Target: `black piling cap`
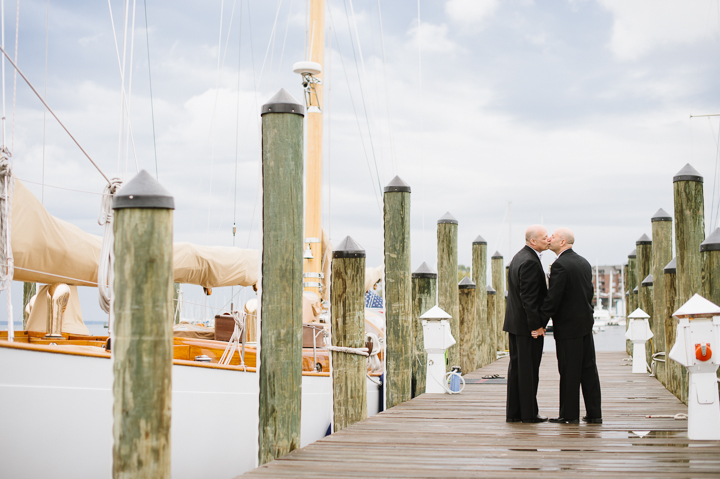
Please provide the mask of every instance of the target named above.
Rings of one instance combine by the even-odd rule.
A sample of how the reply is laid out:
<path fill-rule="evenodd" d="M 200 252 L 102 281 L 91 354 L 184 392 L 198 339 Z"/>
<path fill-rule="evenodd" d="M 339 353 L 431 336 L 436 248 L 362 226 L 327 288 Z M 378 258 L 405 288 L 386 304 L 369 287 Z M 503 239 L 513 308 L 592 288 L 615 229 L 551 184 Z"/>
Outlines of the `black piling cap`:
<path fill-rule="evenodd" d="M 672 216 L 663 209 L 661 208 L 651 217 L 651 222 L 668 221 L 672 221 Z"/>
<path fill-rule="evenodd" d="M 638 294 L 638 288 L 637 286 L 633 289 L 632 293 L 634 294 Z"/>
<path fill-rule="evenodd" d="M 472 243 L 474 246 L 475 244 L 482 245 L 487 245 L 487 241 L 481 236 L 479 234 Z"/>
<path fill-rule="evenodd" d="M 491 295 L 497 294 L 496 293 L 496 291 L 492 286 L 488 285 L 486 289 L 486 294 Z"/>
<path fill-rule="evenodd" d="M 637 249 L 634 249 L 629 253 L 628 258 L 636 258 L 637 256 Z"/>
<path fill-rule="evenodd" d="M 270 100 L 262 106 L 261 115 L 262 116 L 268 113 L 290 113 L 304 116 L 304 106 L 297 101 L 292 95 L 283 88 L 281 88 Z"/>
<path fill-rule="evenodd" d="M 672 274 L 676 273 L 676 258 L 673 258 L 664 268 L 663 270 L 665 274 L 667 274 L 672 273 Z"/>
<path fill-rule="evenodd" d="M 492 255 L 491 259 L 501 259 L 503 258 L 502 254 L 498 251 L 497 251 Z"/>
<path fill-rule="evenodd" d="M 425 261 L 412 273 L 412 278 L 426 278 L 437 279 L 437 272 L 430 267 Z"/>
<path fill-rule="evenodd" d="M 645 286 L 644 287 L 653 285 L 653 278 L 652 274 L 650 274 L 641 282 L 641 286 Z"/>
<path fill-rule="evenodd" d="M 384 193 L 393 192 L 404 192 L 411 193 L 411 187 L 406 183 L 398 176 L 395 176 L 388 184 L 384 189 Z"/>
<path fill-rule="evenodd" d="M 457 225 L 458 221 L 450 212 L 446 212 L 446 214 L 437 221 L 437 224 L 453 224 Z"/>
<path fill-rule="evenodd" d="M 338 246 L 334 249 L 332 254 L 333 258 L 365 258 L 366 254 L 365 250 L 356 242 L 348 235 L 346 238 L 342 240 Z"/>
<path fill-rule="evenodd" d="M 645 234 L 644 234 L 636 241 L 636 245 L 650 245 L 652 244 L 652 240 Z"/>
<path fill-rule="evenodd" d="M 119 189 L 114 196 L 113 201 L 113 209 L 127 209 L 131 208 L 144 209 L 175 209 L 173 196 L 154 178 L 145 170 L 141 170 L 138 174 Z"/>
<path fill-rule="evenodd" d="M 673 178 L 673 182 L 688 181 L 703 182 L 703 178 L 697 170 L 695 170 L 688 162 Z"/>
<path fill-rule="evenodd" d="M 464 277 L 458 284 L 458 288 L 461 289 L 476 289 L 476 284 L 468 277 Z"/>
<path fill-rule="evenodd" d="M 720 226 L 716 230 L 702 242 L 700 246 L 700 252 L 709 251 L 720 251 Z"/>

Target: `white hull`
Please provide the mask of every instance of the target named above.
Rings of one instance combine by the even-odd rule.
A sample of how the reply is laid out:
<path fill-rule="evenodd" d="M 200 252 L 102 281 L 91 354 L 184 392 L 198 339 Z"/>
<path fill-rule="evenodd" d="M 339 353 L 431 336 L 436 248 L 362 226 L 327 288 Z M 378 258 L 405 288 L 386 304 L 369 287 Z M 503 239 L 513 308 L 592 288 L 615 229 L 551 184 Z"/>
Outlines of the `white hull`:
<path fill-rule="evenodd" d="M 0 408 L 3 418 L 0 435 L 1 467 L 3 477 L 101 478 L 112 476 L 112 402 L 113 364 L 109 359 L 30 351 L 0 347 Z M 231 478 L 256 467 L 259 387 L 257 374 L 237 371 L 173 365 L 172 425 L 172 474 L 174 478 L 222 477 Z M 330 377 L 302 377 L 302 412 L 301 445 L 305 446 L 325 436 L 332 417 L 332 390 Z M 368 415 L 378 413 L 379 397 L 378 386 L 368 380 Z"/>

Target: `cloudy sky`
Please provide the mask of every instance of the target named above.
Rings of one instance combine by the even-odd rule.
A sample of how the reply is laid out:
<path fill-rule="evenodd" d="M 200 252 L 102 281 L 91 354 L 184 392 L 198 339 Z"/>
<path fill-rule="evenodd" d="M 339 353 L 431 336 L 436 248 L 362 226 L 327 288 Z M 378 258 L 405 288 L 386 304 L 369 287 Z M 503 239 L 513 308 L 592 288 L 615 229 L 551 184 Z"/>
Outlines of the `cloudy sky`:
<path fill-rule="evenodd" d="M 672 213 L 672 176 L 689 161 L 705 178 L 706 228 L 716 227 L 720 187 L 716 187 L 719 117 L 689 119 L 691 115 L 720 114 L 720 9 L 719 0 L 574 0 L 543 2 L 524 0 L 372 1 L 328 0 L 326 18 L 324 224 L 336 244 L 348 234 L 367 249 L 369 266 L 381 264 L 383 240 L 380 189 L 397 174 L 412 186 L 412 269 L 424 261 L 435 266 L 436 220 L 449 210 L 459 221 L 459 263 L 471 263 L 471 241 L 480 234 L 508 260 L 522 246 L 525 227 L 533 223 L 574 228 L 577 251 L 593 263 L 622 264 L 642 233 L 650 234 L 650 216 L 661 207 Z M 236 246 L 259 248 L 259 107 L 281 87 L 302 99 L 299 77 L 292 73 L 292 63 L 306 58 L 307 1 L 299 0 L 130 1 L 96 2 L 21 1 L 18 38 L 18 65 L 82 145 L 107 175 L 130 179 L 140 168 L 149 170 L 176 197 L 175 240 L 218 245 L 233 245 L 232 223 L 237 222 Z M 55 215 L 95 234 L 103 234 L 96 221 L 104 181 L 19 77 L 13 107 L 13 73 L 5 64 L 6 143 L 13 151 L 15 172 Z M 16 5 L 5 3 L 5 48 L 14 56 Z M 91 288 L 82 293 L 86 319 L 103 320 Z M 130 123 L 122 116 L 121 90 L 124 83 Z M 13 299 L 19 316 L 21 283 L 14 283 Z M 227 291 L 211 297 L 218 307 L 231 296 Z M 188 288 L 189 299 L 203 301 L 196 289 Z"/>

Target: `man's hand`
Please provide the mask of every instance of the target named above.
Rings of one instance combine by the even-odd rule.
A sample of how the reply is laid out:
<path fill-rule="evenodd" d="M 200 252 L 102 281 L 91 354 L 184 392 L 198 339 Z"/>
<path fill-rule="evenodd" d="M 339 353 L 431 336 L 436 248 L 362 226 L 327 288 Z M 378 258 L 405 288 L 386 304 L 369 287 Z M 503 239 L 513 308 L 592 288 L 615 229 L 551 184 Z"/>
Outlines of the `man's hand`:
<path fill-rule="evenodd" d="M 545 328 L 541 328 L 543 327 L 540 328 L 532 331 L 531 334 L 533 338 L 537 338 L 541 336 L 545 336 Z"/>

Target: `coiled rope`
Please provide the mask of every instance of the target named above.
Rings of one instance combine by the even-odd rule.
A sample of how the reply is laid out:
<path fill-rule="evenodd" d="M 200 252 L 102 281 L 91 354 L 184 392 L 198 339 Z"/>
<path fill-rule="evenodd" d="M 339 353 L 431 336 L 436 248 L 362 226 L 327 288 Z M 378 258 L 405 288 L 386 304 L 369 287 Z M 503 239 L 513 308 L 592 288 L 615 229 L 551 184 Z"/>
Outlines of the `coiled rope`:
<path fill-rule="evenodd" d="M 240 347 L 240 365 L 245 371 L 244 353 L 245 355 L 245 329 L 247 313 L 244 311 L 241 313 L 236 310 L 231 312 L 235 325 L 232 335 L 224 352 L 219 361 L 219 364 L 224 365 L 229 365 L 236 351 Z"/>
<path fill-rule="evenodd" d="M 104 227 L 103 241 L 102 245 L 98 270 L 98 292 L 99 304 L 103 311 L 109 314 L 108 329 L 109 334 L 113 332 L 114 317 L 112 305 L 114 298 L 114 233 L 113 229 L 114 211 L 112 208 L 113 197 L 122 184 L 121 180 L 117 178 L 113 178 L 108 185 L 104 188 L 100 211 L 98 218 L 98 224 Z"/>

